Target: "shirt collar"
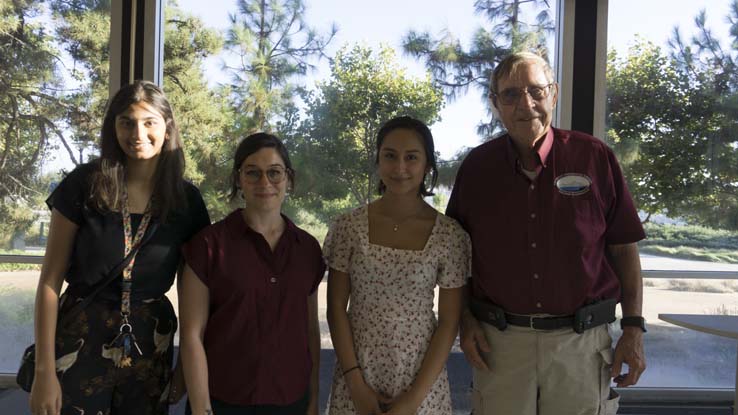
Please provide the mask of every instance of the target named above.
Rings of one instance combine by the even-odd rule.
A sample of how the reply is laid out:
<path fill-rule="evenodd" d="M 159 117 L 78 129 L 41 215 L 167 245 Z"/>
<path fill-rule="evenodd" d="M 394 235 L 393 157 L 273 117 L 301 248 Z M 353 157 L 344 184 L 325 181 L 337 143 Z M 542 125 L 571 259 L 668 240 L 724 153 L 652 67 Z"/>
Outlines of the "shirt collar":
<path fill-rule="evenodd" d="M 245 235 L 248 236 L 261 235 L 248 226 L 243 218 L 242 214 L 243 208 L 238 208 L 232 212 L 226 217 L 225 221 L 228 229 L 231 230 L 232 234 L 237 237 Z M 281 214 L 282 217 L 286 224 L 284 233 L 298 243 L 302 242 L 302 236 L 297 226 L 285 215 Z"/>
<path fill-rule="evenodd" d="M 540 166 L 545 168 L 547 165 L 548 157 L 551 151 L 554 139 L 554 131 L 553 127 L 549 127 L 548 131 L 543 139 L 536 144 L 537 147 L 536 152 L 538 156 L 537 160 Z M 517 170 L 519 162 L 519 156 L 516 148 L 509 134 L 505 134 L 504 139 L 506 140 L 507 156 L 508 161 L 515 172 Z"/>

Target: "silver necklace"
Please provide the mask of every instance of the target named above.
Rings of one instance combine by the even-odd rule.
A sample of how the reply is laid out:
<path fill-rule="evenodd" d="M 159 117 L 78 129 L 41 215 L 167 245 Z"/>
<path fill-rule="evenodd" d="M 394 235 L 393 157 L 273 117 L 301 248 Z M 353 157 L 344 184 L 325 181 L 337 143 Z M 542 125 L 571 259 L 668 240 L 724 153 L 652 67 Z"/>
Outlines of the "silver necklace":
<path fill-rule="evenodd" d="M 416 216 L 423 210 L 424 206 L 422 204 L 419 209 L 412 214 L 406 217 L 399 221 L 395 221 L 392 217 L 388 216 L 393 223 L 393 227 L 392 228 L 393 232 L 397 232 L 399 230 L 400 226 L 401 225 L 410 219 Z"/>

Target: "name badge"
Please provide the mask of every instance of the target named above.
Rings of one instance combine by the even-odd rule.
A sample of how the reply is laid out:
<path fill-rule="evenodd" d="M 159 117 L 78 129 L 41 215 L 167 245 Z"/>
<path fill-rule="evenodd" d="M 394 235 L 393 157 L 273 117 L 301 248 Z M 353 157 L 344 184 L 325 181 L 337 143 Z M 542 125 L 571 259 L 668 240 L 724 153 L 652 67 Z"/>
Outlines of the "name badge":
<path fill-rule="evenodd" d="M 584 194 L 590 191 L 592 181 L 587 175 L 576 173 L 568 173 L 560 176 L 555 179 L 555 185 L 561 194 L 572 196 L 576 196 Z"/>

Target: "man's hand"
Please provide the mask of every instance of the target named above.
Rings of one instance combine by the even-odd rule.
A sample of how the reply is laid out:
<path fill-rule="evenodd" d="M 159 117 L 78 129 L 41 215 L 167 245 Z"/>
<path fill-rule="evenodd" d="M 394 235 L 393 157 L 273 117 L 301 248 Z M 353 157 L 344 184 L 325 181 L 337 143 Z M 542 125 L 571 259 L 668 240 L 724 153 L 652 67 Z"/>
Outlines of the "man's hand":
<path fill-rule="evenodd" d="M 460 328 L 460 346 L 466 358 L 474 368 L 481 370 L 489 371 L 489 368 L 479 352 L 489 353 L 491 350 L 480 324 L 467 308 L 462 312 Z"/>
<path fill-rule="evenodd" d="M 635 385 L 646 368 L 645 354 L 643 348 L 643 333 L 641 329 L 637 327 L 625 327 L 615 349 L 614 360 L 611 369 L 611 377 L 613 377 L 617 387 L 625 387 Z M 629 369 L 628 373 L 621 373 L 623 363 L 627 364 Z"/>

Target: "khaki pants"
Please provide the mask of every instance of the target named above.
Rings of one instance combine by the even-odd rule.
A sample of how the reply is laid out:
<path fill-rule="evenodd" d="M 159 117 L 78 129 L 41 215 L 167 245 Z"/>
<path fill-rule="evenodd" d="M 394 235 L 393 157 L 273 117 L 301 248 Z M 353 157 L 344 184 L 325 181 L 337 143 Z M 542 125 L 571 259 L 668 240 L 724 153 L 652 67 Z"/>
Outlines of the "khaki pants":
<path fill-rule="evenodd" d="M 491 371 L 474 370 L 472 398 L 474 415 L 613 415 L 617 413 L 619 397 L 613 392 L 611 396 L 609 369 L 613 359 L 612 341 L 606 324 L 578 334 L 571 329 L 548 331 L 538 331 L 528 328 L 510 326 L 503 332 L 485 323 L 481 323 L 492 351 L 482 355 Z"/>

